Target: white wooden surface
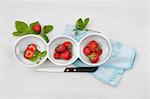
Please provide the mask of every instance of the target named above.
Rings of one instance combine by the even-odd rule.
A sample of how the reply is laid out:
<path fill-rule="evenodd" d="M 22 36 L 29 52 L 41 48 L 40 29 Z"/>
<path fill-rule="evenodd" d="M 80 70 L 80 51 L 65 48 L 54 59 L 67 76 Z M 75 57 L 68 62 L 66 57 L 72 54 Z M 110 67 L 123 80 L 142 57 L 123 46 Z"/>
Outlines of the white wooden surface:
<path fill-rule="evenodd" d="M 148 60 L 148 7 L 148 3 L 143 1 L 113 1 L 95 1 L 83 2 L 75 1 L 70 2 L 64 1 L 65 2 L 55 1 L 51 2 L 45 1 L 37 1 L 39 2 L 30 1 L 26 2 L 16 1 L 13 2 L 7 1 L 0 2 L 0 66 L 0 98 L 3 99 L 111 99 L 148 99 Z M 17 63 L 13 56 L 13 50 L 12 50 L 14 42 L 18 39 L 18 37 L 14 37 L 10 34 L 15 30 L 14 24 L 16 20 L 21 20 L 30 23 L 34 21 L 39 21 L 43 24 L 53 24 L 55 27 L 53 32 L 48 35 L 50 39 L 55 36 L 63 33 L 66 24 L 72 24 L 80 17 L 90 17 L 91 21 L 89 25 L 89 28 L 101 31 L 108 36 L 115 40 L 117 40 L 137 49 L 137 57 L 133 69 L 126 72 L 119 86 L 114 88 L 103 83 L 90 76 L 89 74 L 84 73 L 80 74 L 72 73 L 48 73 L 34 72 L 34 68 L 28 68 L 24 67 Z M 41 66 L 49 66 L 51 63 L 48 61 Z"/>

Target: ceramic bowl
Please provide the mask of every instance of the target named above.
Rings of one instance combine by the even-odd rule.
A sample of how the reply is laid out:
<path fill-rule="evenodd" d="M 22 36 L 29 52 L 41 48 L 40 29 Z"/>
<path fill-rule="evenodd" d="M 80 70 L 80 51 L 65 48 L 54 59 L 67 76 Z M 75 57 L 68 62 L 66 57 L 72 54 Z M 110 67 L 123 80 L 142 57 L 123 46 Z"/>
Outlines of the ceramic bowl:
<path fill-rule="evenodd" d="M 78 46 L 79 48 L 77 41 L 75 41 L 72 37 L 64 35 L 60 35 L 54 38 L 49 42 L 48 46 L 47 50 L 48 48 L 48 57 L 50 61 L 57 65 L 62 66 L 66 66 L 71 64 L 76 61 L 76 60 L 78 57 L 78 48 L 79 50 Z M 73 45 L 72 50 L 72 58 L 70 60 L 56 59 L 54 57 L 55 49 L 58 45 L 63 43 L 64 42 L 66 41 L 70 41 L 72 44 Z"/>
<path fill-rule="evenodd" d="M 98 33 L 91 33 L 89 34 L 88 34 L 81 39 L 79 43 L 79 57 L 83 62 L 89 66 L 98 66 L 104 64 L 110 57 L 112 49 L 110 41 L 107 37 L 102 34 Z M 84 48 L 88 43 L 89 42 L 92 40 L 94 40 L 98 42 L 101 46 L 102 50 L 102 54 L 100 56 L 100 60 L 96 63 L 92 63 L 90 62 L 88 57 L 84 54 L 83 50 Z"/>
<path fill-rule="evenodd" d="M 38 50 L 42 52 L 42 51 L 46 51 L 47 49 L 47 45 L 45 41 L 40 37 L 36 35 L 28 35 L 24 36 L 17 40 L 14 46 L 14 55 L 18 61 L 20 63 L 24 65 L 24 66 L 31 67 L 39 66 L 41 64 L 47 59 L 47 55 L 43 58 L 40 60 L 38 64 L 34 62 L 32 62 L 29 60 L 24 58 L 24 51 L 26 50 L 27 46 L 31 44 L 35 44 L 36 45 Z"/>

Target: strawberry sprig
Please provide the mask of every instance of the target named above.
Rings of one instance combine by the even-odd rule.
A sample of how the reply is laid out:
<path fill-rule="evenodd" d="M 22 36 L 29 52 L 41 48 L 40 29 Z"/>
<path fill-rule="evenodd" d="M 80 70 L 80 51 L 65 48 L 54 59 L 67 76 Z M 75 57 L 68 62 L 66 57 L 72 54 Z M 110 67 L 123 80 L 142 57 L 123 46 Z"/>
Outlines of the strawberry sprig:
<path fill-rule="evenodd" d="M 53 26 L 51 25 L 47 25 L 42 27 L 38 21 L 32 23 L 28 26 L 29 25 L 22 21 L 16 21 L 15 23 L 16 31 L 12 33 L 14 36 L 21 36 L 31 34 L 39 35 L 47 42 L 49 42 L 49 37 L 48 39 L 47 33 L 51 32 L 53 30 Z"/>
<path fill-rule="evenodd" d="M 79 18 L 76 22 L 74 31 L 76 31 L 74 33 L 75 35 L 78 34 L 78 30 L 81 31 L 83 30 L 88 31 L 86 28 L 87 24 L 88 24 L 90 19 L 89 18 L 85 18 L 85 20 L 84 20 L 81 18 Z"/>
<path fill-rule="evenodd" d="M 82 19 L 84 18 L 80 18 L 76 21 L 75 26 L 75 28 L 73 34 L 76 35 L 79 33 L 82 33 L 88 31 L 99 33 L 102 33 L 100 32 L 95 30 L 89 29 L 88 30 L 87 26 L 90 20 L 89 18 Z"/>
<path fill-rule="evenodd" d="M 76 22 L 76 26 L 75 24 L 76 28 L 77 29 L 82 30 L 86 29 L 87 24 L 88 24 L 90 19 L 88 18 L 87 17 L 84 21 L 82 18 L 79 18 Z"/>

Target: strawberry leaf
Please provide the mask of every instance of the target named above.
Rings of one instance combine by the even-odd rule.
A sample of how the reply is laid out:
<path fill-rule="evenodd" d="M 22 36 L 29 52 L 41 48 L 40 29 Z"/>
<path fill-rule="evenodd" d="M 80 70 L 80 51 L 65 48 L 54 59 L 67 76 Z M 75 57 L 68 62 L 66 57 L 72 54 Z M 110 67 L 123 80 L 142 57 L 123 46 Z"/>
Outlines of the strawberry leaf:
<path fill-rule="evenodd" d="M 49 42 L 49 38 L 44 34 L 40 36 L 48 43 Z"/>
<path fill-rule="evenodd" d="M 16 21 L 15 24 L 17 32 L 28 32 L 28 25 L 25 23 L 21 21 Z"/>
<path fill-rule="evenodd" d="M 47 52 L 48 51 L 44 51 L 40 53 L 42 54 L 38 55 L 42 58 L 46 56 Z"/>
<path fill-rule="evenodd" d="M 78 29 L 82 29 L 80 30 L 84 29 L 84 24 L 81 18 L 79 18 L 76 23 L 76 28 Z"/>
<path fill-rule="evenodd" d="M 87 25 L 89 21 L 89 18 L 86 18 L 84 21 L 83 23 L 83 21 L 80 17 L 76 22 L 76 26 L 75 24 L 76 29 L 80 30 L 84 30 Z"/>
<path fill-rule="evenodd" d="M 44 34 L 46 34 L 52 31 L 53 30 L 53 26 L 52 25 L 48 25 L 43 27 L 44 30 Z"/>
<path fill-rule="evenodd" d="M 84 21 L 84 26 L 85 28 L 88 23 L 89 21 L 89 18 L 86 18 Z"/>
<path fill-rule="evenodd" d="M 29 60 L 33 62 L 36 62 L 38 59 L 38 55 L 34 55 L 36 56 L 31 57 Z"/>
<path fill-rule="evenodd" d="M 27 33 L 21 32 L 16 32 L 18 31 L 11 33 L 15 36 L 21 36 L 29 34 L 30 33 L 25 32 Z"/>
<path fill-rule="evenodd" d="M 41 52 L 37 49 L 35 51 L 35 56 L 38 56 Z"/>

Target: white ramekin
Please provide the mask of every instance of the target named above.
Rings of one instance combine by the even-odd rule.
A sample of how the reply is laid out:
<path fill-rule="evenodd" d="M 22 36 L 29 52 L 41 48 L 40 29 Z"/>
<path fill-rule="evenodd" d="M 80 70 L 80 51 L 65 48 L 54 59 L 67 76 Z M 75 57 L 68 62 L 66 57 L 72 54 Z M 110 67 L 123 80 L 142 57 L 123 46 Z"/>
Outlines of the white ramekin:
<path fill-rule="evenodd" d="M 110 58 L 112 50 L 112 47 L 110 41 L 107 37 L 102 34 L 98 33 L 92 33 L 88 34 L 82 38 L 79 42 L 79 57 L 83 62 L 89 66 L 98 66 L 103 64 Z M 83 52 L 84 47 L 88 44 L 88 42 L 92 41 L 90 40 L 94 40 L 101 44 L 102 50 L 103 50 L 101 55 L 100 57 L 100 61 L 99 59 L 98 63 L 91 63 L 88 58 Z"/>
<path fill-rule="evenodd" d="M 60 35 L 54 38 L 49 42 L 47 47 L 48 51 L 48 59 L 55 64 L 61 66 L 66 66 L 71 64 L 76 61 L 76 60 L 79 56 L 78 52 L 79 50 L 79 46 L 77 41 L 71 37 L 66 35 Z M 56 59 L 53 57 L 55 50 L 55 48 L 59 45 L 57 44 L 61 44 L 66 41 L 70 41 L 71 42 L 73 46 L 72 51 L 72 58 L 70 60 Z"/>
<path fill-rule="evenodd" d="M 47 43 L 43 40 L 44 39 L 36 35 L 34 35 L 30 34 L 32 35 L 27 35 L 22 37 L 17 40 L 14 46 L 14 55 L 18 62 L 24 65 L 25 66 L 29 67 L 33 67 L 41 65 L 47 58 L 47 54 L 38 64 L 30 61 L 24 58 L 24 52 L 29 44 L 36 44 L 38 49 L 41 51 L 47 51 Z"/>

